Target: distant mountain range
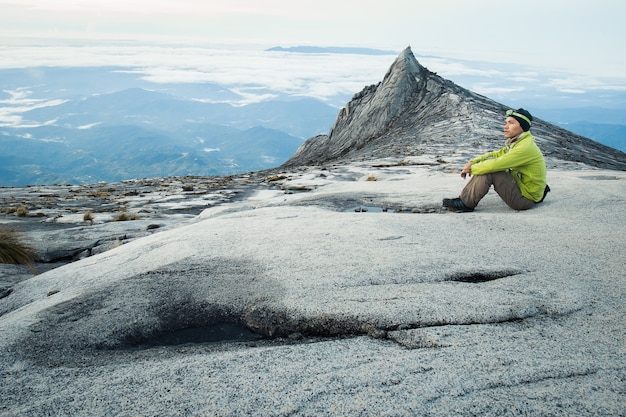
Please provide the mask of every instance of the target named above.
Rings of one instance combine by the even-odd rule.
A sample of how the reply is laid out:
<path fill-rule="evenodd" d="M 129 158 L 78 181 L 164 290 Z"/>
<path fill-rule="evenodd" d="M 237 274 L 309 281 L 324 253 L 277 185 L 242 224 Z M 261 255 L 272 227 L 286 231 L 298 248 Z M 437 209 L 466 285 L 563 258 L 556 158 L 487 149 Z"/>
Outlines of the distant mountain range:
<path fill-rule="evenodd" d="M 612 124 L 603 124 L 587 122 L 564 123 L 559 123 L 560 126 L 566 129 L 586 137 L 592 138 L 597 141 L 606 145 L 620 150 L 626 153 L 626 125 Z"/>
<path fill-rule="evenodd" d="M 181 175 L 226 175 L 275 167 L 287 160 L 306 138 L 329 130 L 338 109 L 311 98 L 302 98 L 287 100 L 271 100 L 238 107 L 222 102 L 204 102 L 177 95 L 136 88 L 129 88 L 108 94 L 62 96 L 62 103 L 33 109 L 21 113 L 21 126 L 0 126 L 0 186 L 13 186 L 44 184 L 66 184 L 119 181 L 124 179 Z"/>
<path fill-rule="evenodd" d="M 283 132 L 258 126 L 243 130 L 205 123 L 192 125 L 177 131 L 138 126 L 130 124 L 122 125 L 102 124 L 78 131 L 72 128 L 45 126 L 30 129 L 29 137 L 19 137 L 6 133 L 0 139 L 0 145 L 4 150 L 1 156 L 0 178 L 3 185 L 48 184 L 69 184 L 119 181 L 127 179 L 169 176 L 202 175 L 225 175 L 274 167 L 289 157 L 303 141 Z"/>

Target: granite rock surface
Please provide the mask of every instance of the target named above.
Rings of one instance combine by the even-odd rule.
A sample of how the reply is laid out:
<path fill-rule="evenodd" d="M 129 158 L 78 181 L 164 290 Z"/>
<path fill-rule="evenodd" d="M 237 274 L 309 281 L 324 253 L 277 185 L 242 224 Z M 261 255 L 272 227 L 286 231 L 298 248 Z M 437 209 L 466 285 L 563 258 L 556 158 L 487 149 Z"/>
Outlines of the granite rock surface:
<path fill-rule="evenodd" d="M 281 172 L 265 178 L 237 199 L 207 208 L 197 216 L 109 250 L 20 281 L 0 302 L 1 415 L 395 415 L 620 415 L 624 409 L 624 260 L 626 174 L 622 172 L 591 169 L 563 169 L 550 171 L 551 197 L 532 211 L 516 212 L 507 208 L 495 194 L 489 194 L 474 213 L 454 213 L 440 210 L 440 197 L 456 193 L 464 181 L 446 168 L 375 161 L 365 164 L 336 165 Z"/>
<path fill-rule="evenodd" d="M 624 154 L 536 120 L 532 129 L 547 157 L 549 193 L 547 200 L 526 212 L 511 211 L 492 191 L 472 213 L 454 213 L 441 209 L 441 198 L 457 196 L 465 183 L 457 174 L 469 157 L 500 146 L 503 106 L 447 82 L 419 65 L 407 48 L 379 85 L 364 88 L 340 113 L 331 133 L 308 140 L 285 166 L 228 178 L 167 178 L 85 186 L 2 188 L 0 222 L 21 232 L 42 258 L 35 270 L 6 264 L 0 272 L 0 416 L 77 415 L 167 415 L 266 416 L 307 415 L 412 416 L 625 415 L 625 363 L 626 179 Z"/>

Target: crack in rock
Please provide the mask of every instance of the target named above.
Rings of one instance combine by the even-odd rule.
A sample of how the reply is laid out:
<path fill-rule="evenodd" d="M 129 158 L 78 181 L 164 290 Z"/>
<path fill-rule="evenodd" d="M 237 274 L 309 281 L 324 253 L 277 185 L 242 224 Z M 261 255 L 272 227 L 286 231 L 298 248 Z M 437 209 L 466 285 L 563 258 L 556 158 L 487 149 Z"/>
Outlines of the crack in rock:
<path fill-rule="evenodd" d="M 246 342 L 257 341 L 263 338 L 263 335 L 254 332 L 244 325 L 237 323 L 223 322 L 197 327 L 190 327 L 178 329 L 160 334 L 157 334 L 145 341 L 141 346 L 147 347 L 166 346 L 171 346 L 187 344 L 219 343 L 238 342 Z"/>
<path fill-rule="evenodd" d="M 517 275 L 524 274 L 526 271 L 514 270 L 500 270 L 496 271 L 479 271 L 461 272 L 453 274 L 448 276 L 446 280 L 449 281 L 454 281 L 468 283 L 482 283 L 495 280 L 509 277 Z"/>

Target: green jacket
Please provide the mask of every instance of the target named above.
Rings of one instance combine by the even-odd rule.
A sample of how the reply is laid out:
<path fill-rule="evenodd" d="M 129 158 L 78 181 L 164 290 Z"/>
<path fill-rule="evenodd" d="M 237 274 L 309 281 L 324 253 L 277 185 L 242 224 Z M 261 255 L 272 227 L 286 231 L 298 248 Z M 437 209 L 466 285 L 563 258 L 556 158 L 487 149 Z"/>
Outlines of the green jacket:
<path fill-rule="evenodd" d="M 535 142 L 534 138 L 530 132 L 525 132 L 520 135 L 516 141 L 511 144 L 507 140 L 507 145 L 499 150 L 490 152 L 470 160 L 474 163 L 471 167 L 471 175 L 480 175 L 502 171 L 509 171 L 514 178 L 524 197 L 538 203 L 543 197 L 546 184 L 546 165 L 543 155 Z"/>

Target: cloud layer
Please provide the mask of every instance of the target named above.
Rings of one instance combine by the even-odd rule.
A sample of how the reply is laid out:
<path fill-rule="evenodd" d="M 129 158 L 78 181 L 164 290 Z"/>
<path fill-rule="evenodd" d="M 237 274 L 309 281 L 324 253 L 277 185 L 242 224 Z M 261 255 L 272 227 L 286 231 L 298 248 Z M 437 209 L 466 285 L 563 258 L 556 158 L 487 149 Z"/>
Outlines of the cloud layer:
<path fill-rule="evenodd" d="M 36 67 L 120 67 L 119 71 L 135 73 L 139 78 L 155 86 L 170 84 L 194 84 L 203 83 L 223 86 L 238 95 L 235 102 L 231 97 L 229 104 L 244 105 L 286 95 L 314 97 L 337 107 L 343 106 L 351 97 L 366 86 L 380 82 L 396 57 L 392 55 L 316 54 L 265 51 L 249 47 L 210 47 L 198 45 L 168 45 L 110 41 L 105 42 L 71 45 L 6 45 L 0 47 L 0 68 L 29 69 Z M 434 56 L 423 56 L 414 50 L 419 62 L 432 71 L 466 88 L 506 104 L 523 103 L 566 107 L 593 102 L 596 106 L 625 107 L 626 75 L 621 78 L 606 78 L 587 76 L 575 73 L 551 72 L 544 69 L 503 63 L 461 60 Z M 7 85 L 0 81 L 0 88 L 7 98 L 0 100 L 0 126 L 30 126 L 30 122 L 22 120 L 22 114 L 29 110 L 64 103 L 60 98 L 32 97 L 28 85 Z M 197 100 L 208 99 L 198 95 Z"/>

